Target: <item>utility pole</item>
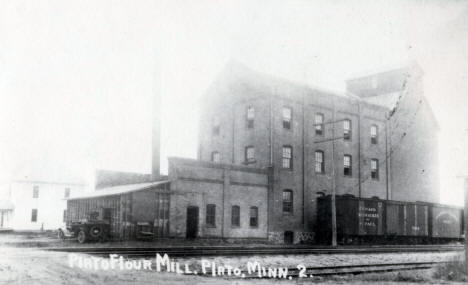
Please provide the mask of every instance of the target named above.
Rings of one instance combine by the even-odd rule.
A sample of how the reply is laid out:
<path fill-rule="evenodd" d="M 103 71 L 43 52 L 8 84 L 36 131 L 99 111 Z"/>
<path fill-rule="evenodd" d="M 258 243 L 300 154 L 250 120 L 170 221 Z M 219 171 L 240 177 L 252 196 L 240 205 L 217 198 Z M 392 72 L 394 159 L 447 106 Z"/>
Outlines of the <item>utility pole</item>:
<path fill-rule="evenodd" d="M 335 159 L 335 141 L 339 139 L 344 139 L 345 136 L 335 137 L 335 124 L 344 120 L 340 120 L 336 121 L 335 116 L 336 111 L 335 108 L 335 98 L 332 98 L 332 118 L 331 122 L 323 123 L 326 124 L 331 124 L 332 135 L 330 139 L 326 139 L 322 140 L 314 141 L 314 143 L 322 143 L 332 141 L 332 148 L 331 159 L 332 163 L 331 184 L 331 205 L 332 227 L 332 240 L 331 242 L 333 247 L 337 247 L 337 233 L 336 210 L 336 190 Z"/>
<path fill-rule="evenodd" d="M 331 159 L 332 163 L 331 184 L 331 197 L 332 235 L 332 240 L 331 242 L 333 247 L 337 247 L 337 231 L 336 208 L 336 189 L 335 150 L 335 141 L 341 139 L 345 139 L 344 135 L 339 137 L 335 137 L 335 124 L 339 122 L 343 122 L 343 119 L 339 120 L 336 120 L 336 108 L 335 99 L 336 98 L 332 97 L 332 121 L 325 124 L 331 124 L 332 135 L 330 139 L 326 139 L 313 142 L 316 143 L 321 143 L 331 141 L 332 143 L 332 148 Z M 361 133 L 361 116 L 360 103 L 359 98 L 353 95 L 357 103 L 358 115 L 358 151 L 359 161 L 358 159 L 359 167 L 358 176 L 359 184 L 358 183 L 359 190 L 359 197 L 361 197 L 361 151 L 360 153 L 361 145 L 360 139 Z"/>
<path fill-rule="evenodd" d="M 463 218 L 464 225 L 463 230 L 464 228 L 465 243 L 464 248 L 465 254 L 465 258 L 464 265 L 466 270 L 468 270 L 468 237 L 467 239 L 468 231 L 468 177 L 467 175 L 463 175 L 464 191 L 464 220 Z M 462 145 L 465 145 L 467 141 L 468 137 L 468 128 L 465 128 L 464 137 L 462 141 Z M 468 162 L 465 157 L 465 159 L 464 163 L 466 164 Z"/>
<path fill-rule="evenodd" d="M 336 198 L 335 165 L 334 152 L 335 154 L 335 139 L 333 139 L 332 142 L 332 190 L 331 203 L 332 225 L 332 246 L 335 247 L 337 246 L 337 237 L 336 204 Z M 335 98 L 332 98 L 332 104 L 333 108 L 332 112 L 332 138 L 335 138 L 335 104 Z"/>
<path fill-rule="evenodd" d="M 465 245 L 464 249 L 465 251 L 465 260 L 464 265 L 465 263 L 465 269 L 467 269 L 468 271 L 468 239 L 466 238 L 468 233 L 468 228 L 467 230 L 468 224 L 468 178 L 466 175 L 464 178 L 464 225 Z"/>

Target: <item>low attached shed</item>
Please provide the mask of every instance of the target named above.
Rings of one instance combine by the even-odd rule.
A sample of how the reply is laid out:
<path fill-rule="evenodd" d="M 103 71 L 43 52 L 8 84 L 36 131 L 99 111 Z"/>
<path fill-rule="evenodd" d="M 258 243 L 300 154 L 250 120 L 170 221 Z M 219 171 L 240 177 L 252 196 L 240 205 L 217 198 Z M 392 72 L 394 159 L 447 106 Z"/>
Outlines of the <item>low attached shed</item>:
<path fill-rule="evenodd" d="M 151 226 L 155 237 L 165 237 L 169 235 L 170 181 L 158 181 L 156 182 L 142 183 L 104 188 L 85 196 L 70 198 L 67 202 L 66 220 L 67 224 L 82 220 L 89 219 L 92 214 L 97 215 L 99 219 L 108 221 L 110 224 L 110 229 L 113 240 L 125 240 L 135 238 L 137 227 L 138 224 L 147 223 Z"/>

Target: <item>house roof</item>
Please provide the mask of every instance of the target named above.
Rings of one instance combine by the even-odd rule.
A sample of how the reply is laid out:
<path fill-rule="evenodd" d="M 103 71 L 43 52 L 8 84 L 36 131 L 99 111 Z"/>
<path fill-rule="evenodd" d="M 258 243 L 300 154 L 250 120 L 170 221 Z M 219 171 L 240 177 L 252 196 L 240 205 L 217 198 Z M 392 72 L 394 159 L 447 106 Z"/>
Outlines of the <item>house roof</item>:
<path fill-rule="evenodd" d="M 93 198 L 111 196 L 129 193 L 139 191 L 146 190 L 158 186 L 166 184 L 170 182 L 168 179 L 163 181 L 158 181 L 154 182 L 142 183 L 123 185 L 116 186 L 104 188 L 99 189 L 85 195 L 68 198 L 67 200 L 73 200 Z"/>
<path fill-rule="evenodd" d="M 10 210 L 14 209 L 14 206 L 12 202 L 7 200 L 0 200 L 0 210 Z"/>

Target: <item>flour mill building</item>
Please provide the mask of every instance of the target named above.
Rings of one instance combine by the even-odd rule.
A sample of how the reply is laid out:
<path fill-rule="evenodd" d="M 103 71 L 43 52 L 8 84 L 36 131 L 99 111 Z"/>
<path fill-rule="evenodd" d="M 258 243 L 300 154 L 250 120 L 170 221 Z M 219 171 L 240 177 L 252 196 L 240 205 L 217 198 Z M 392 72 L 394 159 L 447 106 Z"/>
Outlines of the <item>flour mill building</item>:
<path fill-rule="evenodd" d="M 153 182 L 135 180 L 133 184 L 108 187 L 97 191 L 90 196 L 69 200 L 69 220 L 83 218 L 93 210 L 100 213 L 113 223 L 114 235 L 123 238 L 131 237 L 139 222 L 148 222 L 153 225 L 157 237 L 194 237 L 236 239 L 240 238 L 261 239 L 277 242 L 296 242 L 313 239 L 315 230 L 317 197 L 329 194 L 334 186 L 337 194 L 349 194 L 357 197 L 434 202 L 438 202 L 437 137 L 437 125 L 422 91 L 422 72 L 416 65 L 360 77 L 347 81 L 347 91 L 343 94 L 292 82 L 255 72 L 239 64 L 230 63 L 218 77 L 202 100 L 203 104 L 200 119 L 198 160 L 169 158 L 169 177 L 159 177 L 159 122 L 155 120 L 153 155 Z"/>

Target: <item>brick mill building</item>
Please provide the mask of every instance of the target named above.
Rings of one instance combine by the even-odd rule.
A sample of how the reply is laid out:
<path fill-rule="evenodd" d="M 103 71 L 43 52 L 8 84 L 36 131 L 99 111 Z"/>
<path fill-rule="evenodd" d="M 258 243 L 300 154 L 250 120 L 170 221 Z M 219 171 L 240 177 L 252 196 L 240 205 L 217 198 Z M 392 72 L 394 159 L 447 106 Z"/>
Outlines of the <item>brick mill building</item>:
<path fill-rule="evenodd" d="M 121 239 L 132 238 L 139 223 L 146 222 L 153 226 L 156 237 L 246 239 L 258 239 L 281 243 L 313 240 L 316 220 L 317 197 L 330 194 L 334 186 L 338 195 L 347 194 L 365 198 L 375 197 L 392 200 L 438 202 L 437 123 L 423 94 L 422 73 L 417 65 L 359 77 L 347 81 L 347 92 L 341 93 L 308 86 L 255 72 L 240 64 L 230 63 L 217 78 L 203 98 L 200 118 L 198 159 L 169 158 L 169 172 L 167 177 L 159 176 L 159 117 L 157 111 L 153 123 L 153 177 L 133 175 L 122 185 L 106 182 L 109 186 L 98 190 L 91 195 L 74 198 L 68 201 L 67 221 L 86 218 L 90 212 L 97 212 L 111 223 L 113 235 Z"/>
<path fill-rule="evenodd" d="M 347 92 L 343 94 L 291 82 L 252 71 L 241 65 L 233 63 L 229 65 L 213 84 L 203 100 L 203 108 L 201 112 L 199 144 L 199 159 L 203 160 L 272 169 L 268 200 L 269 238 L 275 240 L 292 237 L 296 240 L 309 237 L 309 233 L 313 233 L 316 219 L 316 197 L 330 194 L 334 184 L 338 195 L 349 194 L 357 197 L 415 201 L 437 202 L 439 193 L 438 180 L 437 124 L 430 108 L 423 95 L 421 70 L 416 65 L 361 77 L 347 81 Z"/>

